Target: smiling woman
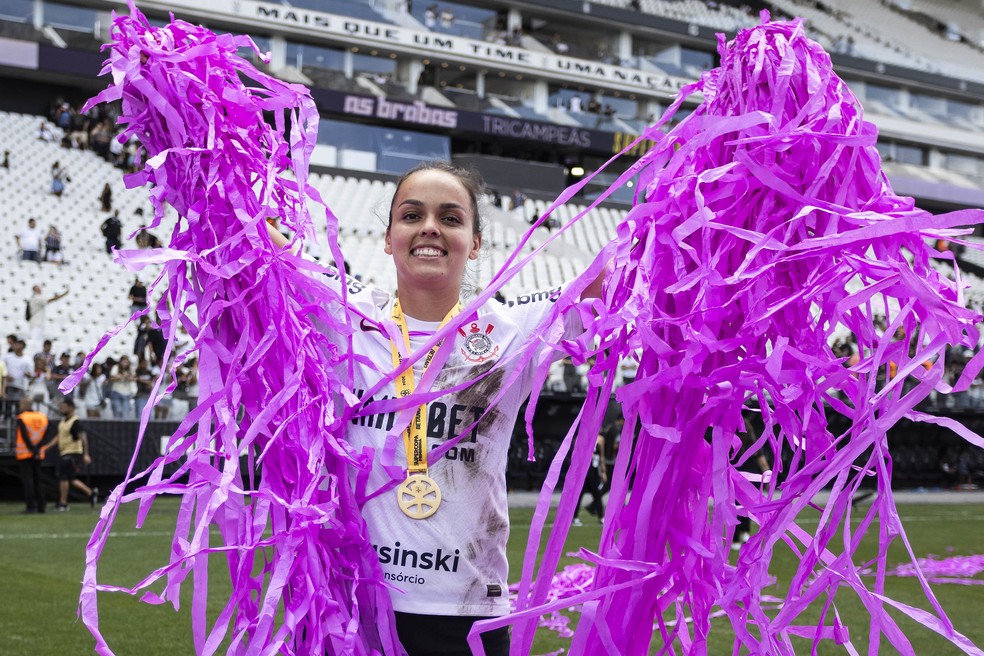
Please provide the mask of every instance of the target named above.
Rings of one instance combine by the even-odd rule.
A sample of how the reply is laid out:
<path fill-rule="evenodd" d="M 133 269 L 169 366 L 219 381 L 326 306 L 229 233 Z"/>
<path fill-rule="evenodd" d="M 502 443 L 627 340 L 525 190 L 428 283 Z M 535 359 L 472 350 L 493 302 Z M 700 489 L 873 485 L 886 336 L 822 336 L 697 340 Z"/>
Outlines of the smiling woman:
<path fill-rule="evenodd" d="M 352 386 L 358 404 L 345 436 L 355 450 L 370 449 L 376 455 L 359 505 L 386 581 L 395 583 L 391 593 L 399 639 L 409 654 L 470 654 L 466 637 L 476 621 L 509 613 L 506 547 L 509 531 L 505 476 L 508 446 L 519 409 L 531 390 L 534 359 L 516 357 L 529 347 L 528 338 L 549 314 L 560 291 L 531 295 L 528 303 L 502 304 L 493 300 L 465 309 L 460 299 L 463 273 L 469 261 L 477 258 L 483 242 L 479 204 L 485 185 L 475 172 L 441 161 L 419 164 L 401 177 L 390 205 L 384 252 L 392 256 L 397 276 L 397 293 L 394 298 L 374 287 L 348 284 L 348 311 L 357 330 L 349 342 L 336 341 L 339 349 L 350 349 L 356 366 Z M 483 633 L 486 654 L 507 654 L 510 640 L 508 627 Z M 562 339 L 574 337 L 583 329 L 574 312 L 557 326 Z M 429 401 L 415 408 L 397 400 L 416 391 Z M 343 275 L 340 271 L 325 283 L 340 290 Z M 271 238 L 283 247 L 287 240 L 271 229 Z"/>
<path fill-rule="evenodd" d="M 385 253 L 393 256 L 397 272 L 398 296 L 405 311 L 415 318 L 428 321 L 440 321 L 459 302 L 462 276 L 467 262 L 478 258 L 482 237 L 477 200 L 482 188 L 481 182 L 474 174 L 447 164 L 427 163 L 414 168 L 401 179 L 392 203 L 386 237 Z"/>

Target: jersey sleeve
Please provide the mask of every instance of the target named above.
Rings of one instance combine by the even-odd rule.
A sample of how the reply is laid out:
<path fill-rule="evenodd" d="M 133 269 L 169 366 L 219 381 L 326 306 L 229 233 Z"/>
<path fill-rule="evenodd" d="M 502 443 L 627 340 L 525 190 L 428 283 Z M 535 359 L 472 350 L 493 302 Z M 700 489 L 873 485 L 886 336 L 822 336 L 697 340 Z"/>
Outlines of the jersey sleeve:
<path fill-rule="evenodd" d="M 325 285 L 337 294 L 337 304 L 325 309 L 331 316 L 336 317 L 357 328 L 367 322 L 375 324 L 382 320 L 383 309 L 388 305 L 390 298 L 389 294 L 371 284 L 365 283 L 351 276 L 344 275 L 333 265 L 321 266 L 322 270 L 309 272 L 311 279 Z M 316 321 L 317 329 L 339 346 L 346 346 L 324 322 Z M 345 305 L 340 302 L 344 285 L 345 295 Z"/>
<path fill-rule="evenodd" d="M 547 317 L 569 282 L 551 289 L 543 290 L 520 294 L 514 298 L 508 299 L 503 310 L 519 328 L 524 338 L 528 337 Z M 563 332 L 559 339 L 571 339 L 583 332 L 583 326 L 577 312 L 570 311 L 563 318 Z"/>

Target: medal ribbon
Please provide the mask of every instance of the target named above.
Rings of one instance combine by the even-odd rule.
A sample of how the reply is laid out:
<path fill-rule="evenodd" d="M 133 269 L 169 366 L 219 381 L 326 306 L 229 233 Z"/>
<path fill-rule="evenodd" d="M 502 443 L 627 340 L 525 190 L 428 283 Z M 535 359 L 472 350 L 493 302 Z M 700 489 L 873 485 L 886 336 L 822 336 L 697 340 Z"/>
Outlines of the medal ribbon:
<path fill-rule="evenodd" d="M 414 417 L 403 434 L 405 448 L 408 464 L 408 476 L 418 473 L 426 474 L 428 468 L 425 444 L 426 428 L 426 405 L 421 405 L 417 409 Z M 402 371 L 394 380 L 399 398 L 406 397 L 413 393 L 415 386 L 413 367 L 411 366 Z M 394 303 L 392 317 L 400 329 L 407 354 L 411 351 L 407 321 L 398 298 Z M 394 369 L 399 369 L 404 361 L 404 356 L 395 341 L 391 340 L 391 348 Z M 423 360 L 422 375 L 426 372 L 443 342 L 442 339 L 432 347 Z M 450 310 L 441 323 L 438 330 L 447 324 L 462 308 L 460 301 Z"/>

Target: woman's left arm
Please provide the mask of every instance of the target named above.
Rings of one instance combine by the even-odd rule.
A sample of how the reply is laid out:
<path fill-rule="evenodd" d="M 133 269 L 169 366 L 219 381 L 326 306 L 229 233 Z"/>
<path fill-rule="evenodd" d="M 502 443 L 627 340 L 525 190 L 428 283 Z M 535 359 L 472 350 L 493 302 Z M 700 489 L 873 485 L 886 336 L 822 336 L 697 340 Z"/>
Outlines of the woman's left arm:
<path fill-rule="evenodd" d="M 580 298 L 583 300 L 600 298 L 602 294 L 604 281 L 609 276 L 611 261 L 609 261 L 599 274 L 582 292 Z"/>

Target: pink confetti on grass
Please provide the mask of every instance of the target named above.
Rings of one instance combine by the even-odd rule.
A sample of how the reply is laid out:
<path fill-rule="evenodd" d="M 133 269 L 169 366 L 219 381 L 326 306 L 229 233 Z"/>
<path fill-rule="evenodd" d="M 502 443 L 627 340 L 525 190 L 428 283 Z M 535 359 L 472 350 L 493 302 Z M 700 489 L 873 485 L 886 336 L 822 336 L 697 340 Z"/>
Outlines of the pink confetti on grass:
<path fill-rule="evenodd" d="M 984 579 L 974 579 L 974 577 L 984 571 L 984 555 L 955 556 L 942 558 L 932 555 L 918 559 L 913 563 L 902 563 L 887 573 L 892 576 L 909 577 L 923 576 L 932 583 L 942 583 L 968 585 L 984 585 Z"/>

